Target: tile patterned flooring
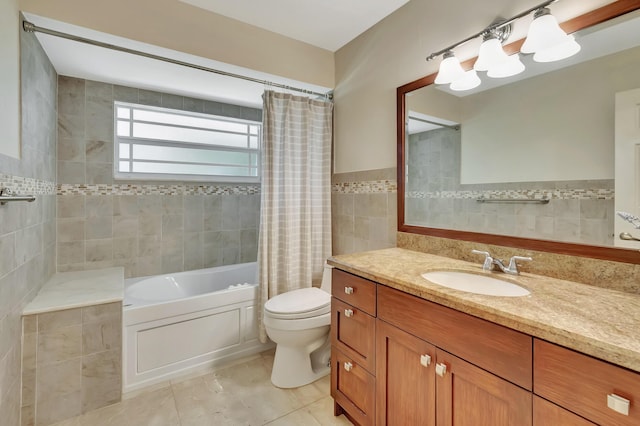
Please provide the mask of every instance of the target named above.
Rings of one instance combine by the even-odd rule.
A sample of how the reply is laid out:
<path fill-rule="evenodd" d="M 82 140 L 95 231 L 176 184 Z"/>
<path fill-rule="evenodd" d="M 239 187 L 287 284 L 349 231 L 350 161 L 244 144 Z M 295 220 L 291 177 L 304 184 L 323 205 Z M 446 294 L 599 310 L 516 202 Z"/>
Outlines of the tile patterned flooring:
<path fill-rule="evenodd" d="M 299 426 L 352 425 L 344 416 L 333 417 L 333 401 L 329 394 L 330 381 L 329 375 L 309 385 L 294 389 L 280 389 L 273 386 L 270 381 L 271 368 L 273 361 L 273 351 L 268 351 L 226 367 L 219 368 L 214 371 L 156 386 L 130 397 L 125 397 L 122 402 L 90 412 L 55 424 L 57 426 L 202 426 L 242 425 Z"/>

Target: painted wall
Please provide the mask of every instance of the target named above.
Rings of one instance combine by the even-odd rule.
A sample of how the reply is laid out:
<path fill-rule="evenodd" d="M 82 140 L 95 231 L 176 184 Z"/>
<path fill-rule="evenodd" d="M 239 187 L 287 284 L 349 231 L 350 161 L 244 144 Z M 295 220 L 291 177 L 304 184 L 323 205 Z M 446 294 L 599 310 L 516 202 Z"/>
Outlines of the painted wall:
<path fill-rule="evenodd" d="M 479 2 L 464 0 L 441 1 L 425 0 L 412 0 L 403 7 L 336 52 L 335 129 L 335 172 L 339 173 L 396 167 L 396 87 L 437 71 L 439 61 L 425 62 L 426 56 L 458 41 L 484 28 L 498 16 L 510 17 L 539 3 L 525 0 L 494 0 Z M 559 2 L 552 6 L 552 12 L 562 21 L 612 1 L 576 1 Z M 470 43 L 456 50 L 456 55 L 465 60 L 476 55 L 478 46 Z"/>
<path fill-rule="evenodd" d="M 107 1 L 89 0 L 20 0 L 20 10 L 60 21 L 127 38 L 223 62 L 327 87 L 334 87 L 334 56 L 332 52 L 255 27 L 175 0 L 138 0 L 134 1 L 120 0 Z"/>

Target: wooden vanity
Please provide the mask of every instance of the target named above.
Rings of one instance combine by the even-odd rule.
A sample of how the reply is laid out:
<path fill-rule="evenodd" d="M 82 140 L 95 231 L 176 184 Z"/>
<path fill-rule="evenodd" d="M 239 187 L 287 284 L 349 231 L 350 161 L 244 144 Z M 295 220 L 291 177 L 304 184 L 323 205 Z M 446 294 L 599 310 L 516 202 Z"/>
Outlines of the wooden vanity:
<path fill-rule="evenodd" d="M 627 299 L 624 294 L 559 280 L 524 275 L 516 279 L 532 292 L 525 298 L 509 298 L 468 294 L 434 285 L 421 278 L 419 271 L 460 268 L 472 271 L 477 265 L 401 249 L 388 249 L 371 252 L 333 257 L 329 262 L 334 265 L 332 287 L 332 357 L 331 390 L 337 414 L 344 413 L 359 425 L 492 425 L 533 426 L 550 425 L 640 425 L 640 345 L 638 333 L 640 296 L 629 294 L 626 306 L 620 300 Z M 593 292 L 600 295 L 610 317 L 601 320 L 601 330 L 592 322 L 598 319 L 579 318 L 579 307 L 585 303 L 587 317 L 600 315 L 582 297 L 593 303 Z M 573 293 L 573 305 L 562 310 L 561 292 Z M 607 344 L 613 349 L 603 351 L 598 347 Z M 628 343 L 618 342 L 626 332 Z M 618 335 L 607 327 L 617 327 Z"/>

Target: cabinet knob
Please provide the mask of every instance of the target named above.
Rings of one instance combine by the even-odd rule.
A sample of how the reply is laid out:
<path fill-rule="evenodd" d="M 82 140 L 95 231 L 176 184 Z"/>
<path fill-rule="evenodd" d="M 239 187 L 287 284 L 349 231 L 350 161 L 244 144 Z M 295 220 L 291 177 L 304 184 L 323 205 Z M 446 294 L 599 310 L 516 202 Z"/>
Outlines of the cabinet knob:
<path fill-rule="evenodd" d="M 352 370 L 353 366 L 351 362 L 344 362 L 344 369 L 348 372 Z"/>
<path fill-rule="evenodd" d="M 354 313 L 352 309 L 345 309 L 344 311 L 344 315 L 347 317 L 351 317 L 355 314 Z"/>
<path fill-rule="evenodd" d="M 630 400 L 626 399 L 615 394 L 608 394 L 607 397 L 607 407 L 623 415 L 628 416 L 629 414 Z"/>
<path fill-rule="evenodd" d="M 431 363 L 431 356 L 427 354 L 425 354 L 420 356 L 420 364 L 425 367 L 428 367 Z"/>
<path fill-rule="evenodd" d="M 354 290 L 353 287 L 348 286 L 344 288 L 345 293 L 349 295 L 352 294 L 353 294 Z"/>
<path fill-rule="evenodd" d="M 440 376 L 440 377 L 444 377 L 447 371 L 447 366 L 443 363 L 437 363 L 435 368 L 436 374 Z"/>

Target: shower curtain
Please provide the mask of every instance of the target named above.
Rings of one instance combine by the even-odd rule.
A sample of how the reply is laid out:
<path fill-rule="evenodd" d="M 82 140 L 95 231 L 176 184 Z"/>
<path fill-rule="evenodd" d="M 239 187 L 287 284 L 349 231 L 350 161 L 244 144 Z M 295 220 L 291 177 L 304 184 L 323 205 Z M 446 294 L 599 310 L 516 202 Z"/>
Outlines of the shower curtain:
<path fill-rule="evenodd" d="M 263 98 L 263 119 L 261 209 L 258 254 L 258 263 L 260 291 L 259 328 L 261 341 L 266 342 L 267 338 L 262 319 L 262 310 L 265 302 L 278 294 L 320 283 L 325 259 L 331 255 L 331 175 L 332 103 L 284 93 L 265 91 Z"/>

